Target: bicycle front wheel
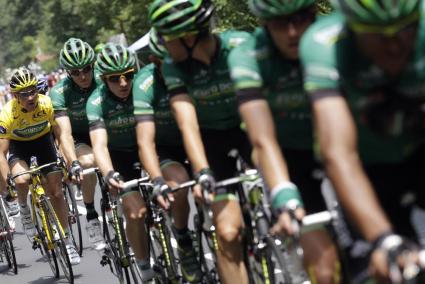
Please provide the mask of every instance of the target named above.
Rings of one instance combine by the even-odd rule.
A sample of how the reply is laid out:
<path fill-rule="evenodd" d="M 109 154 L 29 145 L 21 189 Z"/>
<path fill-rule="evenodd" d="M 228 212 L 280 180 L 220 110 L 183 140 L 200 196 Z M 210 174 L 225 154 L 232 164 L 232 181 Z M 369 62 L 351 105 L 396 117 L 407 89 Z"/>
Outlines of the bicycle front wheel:
<path fill-rule="evenodd" d="M 70 237 L 80 256 L 82 256 L 83 248 L 83 242 L 81 224 L 79 211 L 75 197 L 74 193 L 78 190 L 77 185 L 73 184 L 64 184 L 64 196 L 69 208 L 68 219 L 70 231 Z"/>
<path fill-rule="evenodd" d="M 40 224 L 43 224 L 42 220 L 42 216 L 45 216 L 45 211 L 41 211 L 44 209 L 38 207 L 33 204 L 32 206 L 33 218 L 34 224 L 37 232 L 33 243 L 33 249 L 40 249 L 40 252 L 47 261 L 52 271 L 55 278 L 59 278 L 60 274 L 59 273 L 59 267 L 54 249 L 49 249 L 46 232 L 45 231 L 46 228 Z"/>
<path fill-rule="evenodd" d="M 54 250 L 57 257 L 60 265 L 64 274 L 68 281 L 72 284 L 74 283 L 74 278 L 73 271 L 67 251 L 65 240 L 65 236 L 61 225 L 52 205 L 46 198 L 41 201 L 44 209 L 46 213 L 47 227 L 48 225 L 49 230 L 53 237 L 54 246 Z"/>
<path fill-rule="evenodd" d="M 3 200 L 0 200 L 1 204 L 0 213 L 0 238 L 2 238 L 2 243 L 3 249 L 8 265 L 9 269 L 13 270 L 14 274 L 17 274 L 18 271 L 16 259 L 13 242 L 13 236 L 12 229 L 10 225 L 8 214 Z"/>

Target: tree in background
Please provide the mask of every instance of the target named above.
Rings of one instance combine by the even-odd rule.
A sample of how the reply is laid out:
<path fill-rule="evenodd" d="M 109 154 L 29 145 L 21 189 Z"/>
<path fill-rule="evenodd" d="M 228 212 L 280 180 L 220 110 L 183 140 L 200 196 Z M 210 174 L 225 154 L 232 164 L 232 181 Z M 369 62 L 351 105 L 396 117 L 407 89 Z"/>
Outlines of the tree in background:
<path fill-rule="evenodd" d="M 14 68 L 31 63 L 40 53 L 55 57 L 41 63 L 45 71 L 50 71 L 58 67 L 57 55 L 64 42 L 70 37 L 78 37 L 90 43 L 93 47 L 100 42 L 104 42 L 111 36 L 115 34 L 124 33 L 129 43 L 133 42 L 149 31 L 149 24 L 147 18 L 148 5 L 153 1 L 142 0 L 46 0 L 42 1 L 24 0 L 0 0 L 0 7 L 2 7 L 2 16 L 0 20 L 0 37 L 2 48 L 0 48 L 0 73 L 7 67 Z M 249 12 L 247 1 L 235 0 L 213 0 L 216 6 L 216 31 L 232 28 L 246 30 L 252 30 L 259 24 L 257 19 Z M 329 0 L 317 0 L 321 11 L 330 12 Z"/>

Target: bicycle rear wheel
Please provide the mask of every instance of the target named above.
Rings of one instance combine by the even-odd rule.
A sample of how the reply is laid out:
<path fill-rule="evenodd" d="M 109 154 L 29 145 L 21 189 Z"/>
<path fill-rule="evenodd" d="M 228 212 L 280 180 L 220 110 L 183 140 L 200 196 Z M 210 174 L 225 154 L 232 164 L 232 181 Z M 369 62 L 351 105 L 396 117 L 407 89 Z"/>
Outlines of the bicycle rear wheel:
<path fill-rule="evenodd" d="M 67 251 L 63 230 L 59 229 L 62 227 L 52 205 L 46 198 L 41 200 L 43 208 L 46 213 L 46 217 L 47 225 L 54 239 L 53 240 L 55 244 L 54 249 L 56 255 L 58 259 L 58 263 L 59 263 L 64 274 L 68 281 L 72 284 L 74 283 L 74 278 L 73 271 Z"/>
<path fill-rule="evenodd" d="M 78 190 L 78 186 L 74 184 L 64 184 L 64 196 L 69 208 L 68 219 L 70 231 L 71 239 L 78 252 L 80 256 L 82 256 L 83 248 L 83 242 L 81 225 L 80 216 L 77 204 L 74 193 Z"/>

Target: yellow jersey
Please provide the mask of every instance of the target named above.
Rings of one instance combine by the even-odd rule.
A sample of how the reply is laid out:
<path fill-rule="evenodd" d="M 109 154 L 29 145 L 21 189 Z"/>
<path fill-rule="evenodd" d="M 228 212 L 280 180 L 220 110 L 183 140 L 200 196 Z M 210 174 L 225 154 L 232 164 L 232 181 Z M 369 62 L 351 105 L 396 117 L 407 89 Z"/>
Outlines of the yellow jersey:
<path fill-rule="evenodd" d="M 29 141 L 34 140 L 50 132 L 53 125 L 55 125 L 54 118 L 54 112 L 51 100 L 48 96 L 40 94 L 39 93 L 37 106 L 34 111 L 29 112 L 22 108 L 22 107 L 15 97 L 7 103 L 3 108 L 0 114 L 0 138 L 21 141 Z"/>

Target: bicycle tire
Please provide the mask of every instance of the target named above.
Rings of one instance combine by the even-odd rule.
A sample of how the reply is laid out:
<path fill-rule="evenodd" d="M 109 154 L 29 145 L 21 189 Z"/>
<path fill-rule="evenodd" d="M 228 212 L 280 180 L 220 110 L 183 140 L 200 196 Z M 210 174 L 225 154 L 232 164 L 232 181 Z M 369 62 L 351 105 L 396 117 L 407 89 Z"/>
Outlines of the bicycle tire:
<path fill-rule="evenodd" d="M 212 284 L 216 283 L 220 283 L 217 268 L 217 260 L 214 245 L 211 244 L 211 239 L 213 237 L 208 234 L 210 233 L 205 232 L 203 228 L 203 214 L 201 210 L 198 210 L 198 213 L 194 215 L 194 227 L 198 229 L 196 229 L 196 240 L 201 268 L 203 272 L 203 283 Z M 207 260 L 205 256 L 207 252 L 211 253 L 212 261 Z M 208 249 L 209 250 L 205 250 L 205 243 Z"/>
<path fill-rule="evenodd" d="M 65 237 L 63 231 L 57 228 L 62 227 L 52 205 L 47 198 L 43 198 L 41 201 L 42 206 L 46 213 L 46 218 L 49 229 L 52 233 L 52 236 L 56 236 L 54 240 L 55 244 L 54 250 L 58 259 L 58 263 L 59 263 L 61 267 L 65 277 L 66 277 L 70 284 L 74 284 L 74 278 L 72 266 L 70 262 L 70 259 L 68 255 L 65 241 Z"/>
<path fill-rule="evenodd" d="M 161 283 L 179 283 L 180 276 L 178 273 L 178 267 L 175 255 L 171 243 L 171 239 L 170 234 L 167 227 L 163 225 L 162 237 L 159 228 L 154 228 L 149 230 L 151 252 L 152 252 L 151 256 L 155 261 L 154 269 L 161 277 Z"/>
<path fill-rule="evenodd" d="M 32 203 L 33 220 L 37 233 L 35 240 L 36 241 L 41 254 L 47 261 L 50 267 L 55 278 L 57 279 L 60 277 L 59 266 L 56 255 L 54 250 L 49 250 L 43 226 L 40 226 L 41 222 L 41 213 L 37 210 L 34 208 L 39 208 Z"/>
<path fill-rule="evenodd" d="M 0 218 L 1 218 L 0 222 L 1 229 L 0 227 L 0 232 L 6 232 L 4 236 L 2 241 L 3 245 L 3 249 L 8 265 L 9 269 L 13 270 L 14 274 L 18 274 L 18 270 L 16 258 L 13 242 L 13 239 L 12 230 L 10 226 L 8 214 L 3 200 L 0 200 L 1 204 Z"/>
<path fill-rule="evenodd" d="M 113 274 L 117 277 L 120 284 L 124 284 L 124 275 L 120 257 L 117 247 L 117 243 L 116 239 L 112 236 L 110 231 L 115 229 L 109 224 L 109 221 L 107 220 L 105 204 L 103 204 L 103 198 L 101 201 L 102 223 L 103 225 L 103 234 L 108 247 L 109 251 L 107 251 L 107 257 L 111 260 L 110 265 L 111 270 Z"/>
<path fill-rule="evenodd" d="M 265 237 L 265 241 L 267 245 L 267 253 L 270 258 L 269 262 L 270 261 L 272 261 L 271 258 L 275 259 L 274 264 L 272 268 L 273 270 L 276 269 L 280 270 L 282 273 L 283 279 L 285 284 L 291 284 L 293 283 L 291 275 L 288 269 L 287 261 L 284 258 L 282 250 L 276 245 L 276 241 L 273 237 L 269 236 Z"/>
<path fill-rule="evenodd" d="M 74 184 L 69 185 L 64 183 L 65 190 L 64 195 L 67 202 L 69 208 L 68 219 L 71 237 L 72 237 L 72 241 L 78 252 L 80 256 L 82 256 L 83 250 L 83 240 L 82 233 L 80 216 L 79 211 L 75 197 L 74 193 L 78 186 Z M 78 244 L 74 234 L 75 230 L 78 235 Z M 68 197 L 71 202 L 69 204 Z"/>

